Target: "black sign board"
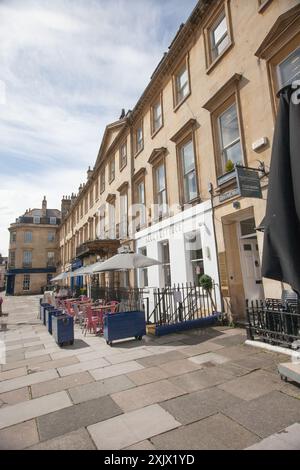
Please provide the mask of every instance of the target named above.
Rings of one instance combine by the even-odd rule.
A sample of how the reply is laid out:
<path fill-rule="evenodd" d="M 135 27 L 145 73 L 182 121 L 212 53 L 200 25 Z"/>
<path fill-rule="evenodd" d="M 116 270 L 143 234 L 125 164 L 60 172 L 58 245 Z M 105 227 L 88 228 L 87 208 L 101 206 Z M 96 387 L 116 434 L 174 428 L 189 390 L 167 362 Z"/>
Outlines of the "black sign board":
<path fill-rule="evenodd" d="M 236 166 L 236 176 L 239 192 L 242 197 L 255 198 L 262 198 L 262 194 L 259 175 L 258 171 L 239 166 Z"/>

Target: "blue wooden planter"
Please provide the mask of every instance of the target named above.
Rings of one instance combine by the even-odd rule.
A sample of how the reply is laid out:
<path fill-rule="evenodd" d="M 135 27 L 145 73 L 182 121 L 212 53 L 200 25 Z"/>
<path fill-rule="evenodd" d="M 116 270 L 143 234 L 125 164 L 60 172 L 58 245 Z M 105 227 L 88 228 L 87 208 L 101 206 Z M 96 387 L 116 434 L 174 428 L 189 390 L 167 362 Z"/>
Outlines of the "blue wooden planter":
<path fill-rule="evenodd" d="M 52 315 L 52 334 L 56 342 L 61 346 L 68 344 L 74 344 L 74 320 L 72 316 L 65 314 L 56 316 Z"/>
<path fill-rule="evenodd" d="M 49 304 L 48 305 L 44 307 L 43 312 L 43 316 L 42 321 L 43 319 L 43 324 L 46 326 L 48 322 L 48 318 L 49 312 L 55 309 L 55 307 Z"/>
<path fill-rule="evenodd" d="M 39 309 L 39 319 L 42 320 L 43 320 L 44 316 L 44 311 L 45 307 L 50 306 L 50 304 L 46 303 L 42 303 L 41 301 Z"/>
<path fill-rule="evenodd" d="M 133 337 L 140 340 L 142 336 L 146 334 L 146 330 L 145 313 L 142 311 L 131 311 L 127 312 L 121 312 L 110 314 L 104 315 L 104 329 L 103 334 L 108 344 L 112 345 L 112 342 L 115 340 L 128 338 Z"/>
<path fill-rule="evenodd" d="M 216 313 L 207 317 L 198 319 L 185 321 L 172 324 L 156 325 L 155 330 L 155 336 L 161 336 L 186 330 L 195 328 L 206 327 L 210 326 L 214 324 L 218 321 L 220 317 L 220 313 Z"/>
<path fill-rule="evenodd" d="M 52 310 L 48 310 L 48 312 L 46 316 L 46 325 L 50 334 L 52 334 L 52 320 L 53 316 L 59 316 L 63 314 L 62 310 L 54 309 Z"/>

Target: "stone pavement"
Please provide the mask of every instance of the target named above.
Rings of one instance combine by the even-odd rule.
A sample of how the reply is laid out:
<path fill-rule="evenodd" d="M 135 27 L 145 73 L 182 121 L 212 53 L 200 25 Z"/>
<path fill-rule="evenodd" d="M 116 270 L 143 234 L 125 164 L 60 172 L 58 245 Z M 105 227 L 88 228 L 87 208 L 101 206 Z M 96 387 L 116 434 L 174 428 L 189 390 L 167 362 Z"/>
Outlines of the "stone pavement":
<path fill-rule="evenodd" d="M 144 449 L 148 450 L 185 449 L 300 449 L 300 388 L 295 384 L 282 382 L 277 373 L 277 364 L 288 360 L 285 356 L 244 345 L 245 335 L 243 330 L 224 327 L 215 327 L 156 338 L 148 336 L 141 341 L 118 342 L 112 347 L 107 346 L 104 339 L 91 335 L 83 336 L 77 326 L 74 346 L 60 348 L 37 318 L 38 296 L 5 297 L 3 311 L 7 314 L 0 318 L 1 327 L 0 338 L 6 345 L 6 363 L 0 366 L 0 449 Z"/>

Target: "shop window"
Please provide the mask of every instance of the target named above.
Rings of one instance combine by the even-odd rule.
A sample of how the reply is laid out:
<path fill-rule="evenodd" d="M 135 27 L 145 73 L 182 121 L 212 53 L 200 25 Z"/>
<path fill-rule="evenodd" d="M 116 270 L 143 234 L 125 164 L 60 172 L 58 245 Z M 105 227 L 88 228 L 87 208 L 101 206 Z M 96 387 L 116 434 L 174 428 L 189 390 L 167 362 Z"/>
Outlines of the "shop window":
<path fill-rule="evenodd" d="M 25 274 L 23 278 L 23 291 L 29 291 L 30 289 L 30 276 L 29 274 Z"/>

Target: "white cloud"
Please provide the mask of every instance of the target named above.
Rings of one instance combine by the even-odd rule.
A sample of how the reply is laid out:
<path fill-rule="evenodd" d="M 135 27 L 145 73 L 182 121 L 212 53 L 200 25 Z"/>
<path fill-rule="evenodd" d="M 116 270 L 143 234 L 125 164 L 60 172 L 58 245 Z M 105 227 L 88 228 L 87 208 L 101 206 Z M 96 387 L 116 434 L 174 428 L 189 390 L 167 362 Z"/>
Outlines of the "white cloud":
<path fill-rule="evenodd" d="M 0 98 L 0 252 L 6 253 L 8 244 L 7 226 L 27 208 L 40 205 L 43 195 L 47 195 L 50 206 L 59 208 L 61 196 L 77 190 L 79 183 L 85 179 L 86 168 L 95 162 L 102 135 L 106 124 L 117 119 L 122 108 L 131 109 L 148 82 L 153 71 L 169 44 L 181 22 L 185 20 L 195 4 L 196 0 L 77 0 L 1 0 L 0 5 L 0 83 L 2 92 Z"/>

